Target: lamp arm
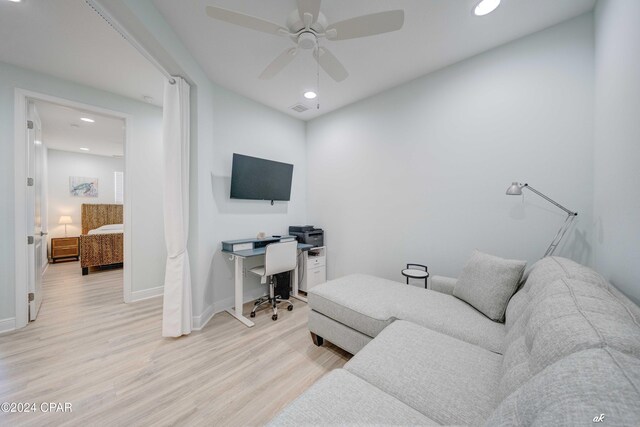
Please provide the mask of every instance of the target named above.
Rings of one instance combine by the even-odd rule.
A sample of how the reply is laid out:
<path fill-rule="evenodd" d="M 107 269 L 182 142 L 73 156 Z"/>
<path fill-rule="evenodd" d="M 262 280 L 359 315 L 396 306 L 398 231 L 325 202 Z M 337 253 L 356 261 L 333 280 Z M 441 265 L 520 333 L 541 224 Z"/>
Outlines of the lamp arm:
<path fill-rule="evenodd" d="M 561 205 L 542 193 L 537 190 L 526 183 L 521 186 L 524 188 L 526 188 L 543 198 L 557 207 L 561 209 L 571 216 L 578 216 L 577 212 L 574 212 Z"/>
<path fill-rule="evenodd" d="M 569 213 L 565 219 L 564 223 L 563 223 L 543 256 L 543 258 L 548 256 L 552 256 L 555 250 L 560 243 L 566 233 L 569 229 L 573 221 L 577 217 L 573 213 Z"/>

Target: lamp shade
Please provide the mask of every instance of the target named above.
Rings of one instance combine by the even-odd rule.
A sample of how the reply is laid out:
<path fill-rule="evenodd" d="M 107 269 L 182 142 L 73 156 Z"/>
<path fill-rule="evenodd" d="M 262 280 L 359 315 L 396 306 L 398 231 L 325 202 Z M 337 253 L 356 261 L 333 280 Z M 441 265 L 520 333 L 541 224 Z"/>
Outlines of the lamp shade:
<path fill-rule="evenodd" d="M 522 187 L 516 182 L 514 182 L 507 188 L 506 193 L 508 195 L 521 195 L 522 193 Z"/>
<path fill-rule="evenodd" d="M 72 220 L 70 216 L 60 216 L 58 224 L 72 224 Z"/>

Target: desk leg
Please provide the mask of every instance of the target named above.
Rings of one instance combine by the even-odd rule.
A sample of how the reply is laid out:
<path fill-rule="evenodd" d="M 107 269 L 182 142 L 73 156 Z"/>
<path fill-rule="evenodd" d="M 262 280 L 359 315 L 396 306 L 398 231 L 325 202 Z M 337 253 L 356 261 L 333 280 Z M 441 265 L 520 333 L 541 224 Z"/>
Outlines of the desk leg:
<path fill-rule="evenodd" d="M 254 326 L 254 322 L 243 316 L 243 258 L 241 257 L 235 256 L 235 270 L 234 274 L 235 292 L 235 305 L 233 309 L 225 310 L 230 314 L 248 327 Z"/>
<path fill-rule="evenodd" d="M 296 266 L 293 272 L 293 276 L 292 297 L 293 297 L 306 303 L 308 299 L 300 294 L 299 295 L 298 273 L 298 266 L 296 262 Z M 306 252 L 304 252 L 303 255 L 303 269 L 306 264 Z"/>

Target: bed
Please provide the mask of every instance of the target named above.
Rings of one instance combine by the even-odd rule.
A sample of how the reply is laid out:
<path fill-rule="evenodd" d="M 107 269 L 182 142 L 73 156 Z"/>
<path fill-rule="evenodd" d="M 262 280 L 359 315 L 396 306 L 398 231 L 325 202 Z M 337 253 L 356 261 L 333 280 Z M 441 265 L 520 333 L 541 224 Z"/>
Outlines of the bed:
<path fill-rule="evenodd" d="M 116 204 L 82 204 L 81 213 L 82 233 L 80 237 L 80 259 L 82 271 L 82 275 L 88 275 L 90 267 L 99 267 L 123 264 L 123 228 L 115 226 L 123 224 L 123 206 Z"/>

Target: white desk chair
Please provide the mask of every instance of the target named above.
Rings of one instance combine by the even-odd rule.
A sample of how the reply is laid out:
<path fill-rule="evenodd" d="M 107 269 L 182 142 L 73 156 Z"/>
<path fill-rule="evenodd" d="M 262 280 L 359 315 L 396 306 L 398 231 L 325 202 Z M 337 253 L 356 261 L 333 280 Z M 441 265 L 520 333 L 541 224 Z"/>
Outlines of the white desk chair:
<path fill-rule="evenodd" d="M 266 283 L 267 277 L 269 278 L 269 297 L 263 297 L 256 301 L 249 317 L 255 317 L 255 313 L 258 308 L 264 304 L 271 303 L 273 312 L 272 320 L 277 320 L 277 304 L 284 301 L 288 304 L 287 308 L 290 312 L 293 308 L 292 303 L 288 300 L 282 299 L 275 295 L 274 275 L 295 269 L 297 262 L 297 241 L 289 241 L 291 242 L 273 243 L 266 246 L 265 257 L 265 265 L 250 269 L 249 271 L 261 277 L 261 283 Z"/>

